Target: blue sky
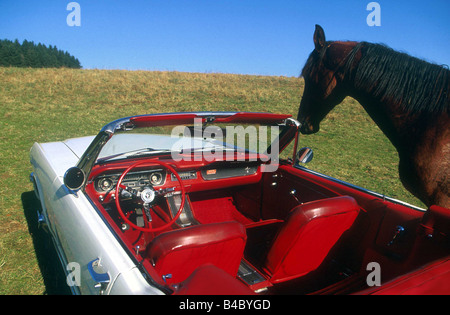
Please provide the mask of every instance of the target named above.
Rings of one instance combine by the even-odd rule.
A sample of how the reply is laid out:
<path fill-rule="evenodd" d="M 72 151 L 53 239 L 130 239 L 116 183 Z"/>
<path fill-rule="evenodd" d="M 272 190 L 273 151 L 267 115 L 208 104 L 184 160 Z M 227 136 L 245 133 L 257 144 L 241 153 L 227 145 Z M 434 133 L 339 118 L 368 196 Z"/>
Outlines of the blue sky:
<path fill-rule="evenodd" d="M 257 0 L 84 0 L 73 1 L 80 5 L 81 26 L 68 27 L 66 19 L 70 12 L 65 9 L 70 0 L 30 0 L 26 1 L 0 0 L 0 39 L 18 39 L 21 43 L 24 39 L 49 45 L 54 45 L 78 58 L 84 68 L 200 72 L 210 72 L 286 76 L 298 76 L 313 46 L 312 37 L 315 24 L 320 24 L 325 30 L 327 40 L 362 40 L 387 44 L 393 48 L 432 62 L 450 65 L 450 18 L 450 0 L 419 1 L 415 0 L 377 0 L 381 8 L 381 26 L 368 27 L 366 20 L 369 13 L 366 9 L 371 0 L 307 0 L 279 0 L 275 1 Z"/>

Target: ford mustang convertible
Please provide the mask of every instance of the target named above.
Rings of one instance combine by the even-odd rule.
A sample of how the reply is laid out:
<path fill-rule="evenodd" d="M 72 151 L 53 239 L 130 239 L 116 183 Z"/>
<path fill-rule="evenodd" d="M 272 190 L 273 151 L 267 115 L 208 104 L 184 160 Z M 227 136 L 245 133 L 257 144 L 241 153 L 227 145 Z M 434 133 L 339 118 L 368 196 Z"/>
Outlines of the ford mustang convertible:
<path fill-rule="evenodd" d="M 67 283 L 74 294 L 109 294 L 196 295 L 255 294 L 264 295 L 287 294 L 450 294 L 450 210 L 435 206 L 425 210 L 310 170 L 305 165 L 313 156 L 311 148 L 301 148 L 300 124 L 288 115 L 265 113 L 231 112 L 197 112 L 142 115 L 120 119 L 105 125 L 96 136 L 70 139 L 62 142 L 34 143 L 30 153 L 33 170 L 30 177 L 41 206 L 38 210 L 38 223 L 50 234 L 67 277 Z"/>

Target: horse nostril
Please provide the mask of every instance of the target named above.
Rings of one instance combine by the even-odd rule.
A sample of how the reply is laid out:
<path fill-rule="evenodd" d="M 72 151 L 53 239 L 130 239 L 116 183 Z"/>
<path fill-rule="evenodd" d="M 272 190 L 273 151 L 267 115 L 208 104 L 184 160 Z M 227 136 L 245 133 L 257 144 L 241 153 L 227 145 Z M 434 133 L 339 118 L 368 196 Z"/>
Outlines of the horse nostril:
<path fill-rule="evenodd" d="M 316 128 L 311 124 L 308 121 L 304 120 L 301 123 L 300 132 L 303 134 L 312 134 L 317 132 L 318 130 L 318 128 Z"/>
<path fill-rule="evenodd" d="M 308 134 L 310 132 L 310 128 L 309 128 L 307 123 L 306 122 L 302 122 L 301 126 L 300 131 L 302 134 Z"/>

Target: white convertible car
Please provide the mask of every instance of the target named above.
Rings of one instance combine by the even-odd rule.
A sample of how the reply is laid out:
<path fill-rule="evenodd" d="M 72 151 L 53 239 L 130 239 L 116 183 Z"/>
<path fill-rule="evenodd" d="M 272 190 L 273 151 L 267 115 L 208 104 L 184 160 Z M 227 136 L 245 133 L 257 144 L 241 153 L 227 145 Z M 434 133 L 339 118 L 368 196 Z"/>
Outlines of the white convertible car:
<path fill-rule="evenodd" d="M 39 224 L 51 235 L 67 277 L 67 282 L 74 294 L 265 294 L 450 294 L 450 210 L 434 206 L 425 211 L 367 190 L 312 171 L 301 165 L 312 158 L 311 148 L 300 149 L 299 123 L 287 115 L 264 113 L 199 112 L 146 115 L 125 118 L 109 123 L 95 136 L 50 143 L 35 143 L 31 149 L 32 181 L 42 208 L 38 214 Z"/>

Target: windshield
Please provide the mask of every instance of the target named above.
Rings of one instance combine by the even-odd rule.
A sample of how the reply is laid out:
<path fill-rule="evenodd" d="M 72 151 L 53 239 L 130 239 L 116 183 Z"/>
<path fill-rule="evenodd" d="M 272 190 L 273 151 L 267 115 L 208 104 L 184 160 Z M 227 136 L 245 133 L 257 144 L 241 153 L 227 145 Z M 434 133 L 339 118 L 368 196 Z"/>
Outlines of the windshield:
<path fill-rule="evenodd" d="M 278 142 L 280 135 L 286 127 L 282 125 L 266 125 L 251 123 L 241 124 L 219 123 L 204 124 L 195 122 L 191 125 L 177 125 L 136 128 L 132 130 L 116 132 L 103 147 L 97 159 L 97 163 L 100 163 L 143 156 L 171 155 L 174 160 L 192 159 L 198 160 L 199 156 L 204 159 L 210 160 L 220 156 L 235 160 L 244 159 L 251 157 L 266 160 L 277 158 L 279 153 Z"/>

